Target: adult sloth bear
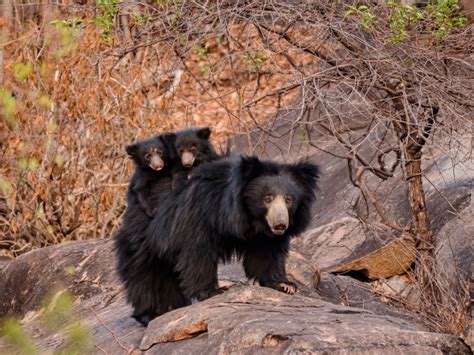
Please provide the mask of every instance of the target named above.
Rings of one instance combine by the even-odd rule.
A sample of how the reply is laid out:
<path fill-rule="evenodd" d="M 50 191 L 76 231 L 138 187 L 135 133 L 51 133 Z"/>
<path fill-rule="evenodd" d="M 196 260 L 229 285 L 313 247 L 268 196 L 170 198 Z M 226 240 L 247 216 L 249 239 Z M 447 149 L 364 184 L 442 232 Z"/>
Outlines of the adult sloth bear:
<path fill-rule="evenodd" d="M 242 156 L 218 160 L 201 166 L 194 170 L 188 183 L 171 192 L 162 200 L 148 229 L 140 253 L 136 255 L 134 278 L 127 280 L 126 287 L 135 290 L 127 293 L 138 295 L 129 299 L 134 307 L 134 317 L 145 325 L 153 318 L 169 310 L 187 305 L 192 297 L 202 300 L 218 293 L 217 266 L 219 261 L 229 261 L 234 254 L 242 259 L 246 275 L 263 286 L 270 287 L 290 294 L 296 292 L 296 285 L 286 279 L 285 262 L 288 252 L 290 238 L 303 232 L 311 220 L 311 211 L 318 174 L 318 167 L 308 162 L 285 164 L 260 160 L 255 157 Z"/>

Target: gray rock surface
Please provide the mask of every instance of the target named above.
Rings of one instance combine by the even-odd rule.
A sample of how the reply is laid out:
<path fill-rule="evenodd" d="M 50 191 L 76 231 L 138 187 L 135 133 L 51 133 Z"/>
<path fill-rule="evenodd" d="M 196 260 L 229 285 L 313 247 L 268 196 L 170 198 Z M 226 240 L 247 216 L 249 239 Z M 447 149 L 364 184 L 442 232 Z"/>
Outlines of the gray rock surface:
<path fill-rule="evenodd" d="M 196 305 L 191 308 L 173 311 L 153 321 L 146 331 L 140 345 L 141 350 L 157 354 L 168 353 L 195 353 L 198 348 L 200 353 L 215 354 L 242 353 L 246 354 L 275 353 L 358 353 L 382 351 L 389 354 L 405 353 L 409 348 L 412 353 L 440 354 L 447 349 L 458 354 L 469 353 L 468 348 L 453 336 L 427 332 L 412 323 L 389 316 L 380 316 L 361 309 L 334 305 L 314 298 L 297 295 L 291 296 L 269 289 L 256 286 L 232 289 L 224 294 Z M 174 343 L 170 341 L 181 340 Z"/>
<path fill-rule="evenodd" d="M 110 240 L 75 242 L 46 248 L 23 255 L 11 262 L 0 276 L 0 288 L 9 291 L 0 293 L 1 314 L 20 314 L 27 332 L 34 335 L 34 341 L 47 352 L 65 345 L 67 332 L 53 333 L 44 330 L 41 321 L 42 308 L 40 301 L 50 290 L 63 286 L 76 295 L 75 315 L 88 330 L 94 353 L 103 349 L 110 353 L 121 353 L 125 351 L 159 353 L 275 353 L 302 352 L 323 353 L 327 352 L 360 353 L 383 351 L 394 354 L 404 351 L 431 354 L 447 352 L 462 354 L 470 352 L 465 344 L 455 336 L 431 332 L 410 313 L 384 304 L 370 292 L 368 284 L 347 277 L 323 273 L 318 292 L 313 290 L 311 284 L 316 269 L 300 253 L 292 252 L 288 261 L 289 276 L 300 284 L 300 291 L 292 296 L 270 289 L 248 284 L 239 263 L 220 267 L 219 280 L 231 287 L 223 294 L 192 306 L 170 312 L 156 319 L 145 329 L 130 318 L 131 310 L 127 304 L 113 268 L 115 263 Z M 0 341 L 0 352 L 14 350 L 4 341 Z"/>

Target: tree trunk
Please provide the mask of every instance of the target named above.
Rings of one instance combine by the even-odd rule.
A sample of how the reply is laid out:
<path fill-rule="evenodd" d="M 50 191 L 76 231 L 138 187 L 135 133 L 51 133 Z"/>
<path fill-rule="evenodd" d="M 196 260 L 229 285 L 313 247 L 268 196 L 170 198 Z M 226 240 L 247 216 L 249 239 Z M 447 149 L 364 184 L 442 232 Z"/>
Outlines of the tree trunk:
<path fill-rule="evenodd" d="M 405 165 L 406 169 L 406 178 L 408 185 L 408 195 L 414 226 L 414 231 L 418 241 L 417 249 L 421 250 L 432 251 L 433 247 L 432 240 L 432 235 L 426 203 L 425 195 L 422 182 L 422 176 L 421 163 L 422 153 L 417 144 L 408 144 L 405 149 L 405 157 L 406 161 Z"/>

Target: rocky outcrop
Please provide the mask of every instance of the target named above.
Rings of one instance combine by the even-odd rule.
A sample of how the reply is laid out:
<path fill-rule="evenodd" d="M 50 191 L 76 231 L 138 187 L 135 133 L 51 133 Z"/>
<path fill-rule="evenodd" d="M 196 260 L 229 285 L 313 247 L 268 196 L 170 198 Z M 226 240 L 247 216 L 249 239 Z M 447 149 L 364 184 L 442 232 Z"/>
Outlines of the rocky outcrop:
<path fill-rule="evenodd" d="M 130 317 L 131 309 L 126 303 L 113 267 L 115 263 L 111 240 L 74 242 L 33 251 L 14 260 L 2 271 L 0 287 L 9 291 L 0 293 L 1 313 L 22 315 L 24 326 L 29 333 L 34 335 L 34 341 L 44 350 L 61 348 L 66 341 L 68 332 L 50 334 L 41 324 L 44 311 L 40 301 L 51 289 L 66 288 L 76 295 L 74 314 L 88 331 L 94 350 L 105 349 L 109 353 L 118 353 L 131 350 L 153 353 L 265 353 L 269 351 L 283 353 L 299 351 L 320 353 L 337 351 L 355 353 L 382 351 L 395 354 L 407 351 L 417 353 L 469 353 L 468 347 L 456 336 L 431 332 L 410 313 L 383 303 L 371 292 L 369 285 L 349 277 L 322 273 L 318 292 L 312 288 L 314 275 L 317 271 L 309 260 L 297 252 L 292 252 L 288 261 L 289 275 L 300 285 L 300 291 L 292 296 L 270 289 L 249 284 L 239 263 L 220 267 L 219 276 L 222 285 L 231 288 L 223 294 L 197 304 L 170 312 L 156 319 L 145 329 Z M 2 345 L 11 350 L 5 341 Z"/>

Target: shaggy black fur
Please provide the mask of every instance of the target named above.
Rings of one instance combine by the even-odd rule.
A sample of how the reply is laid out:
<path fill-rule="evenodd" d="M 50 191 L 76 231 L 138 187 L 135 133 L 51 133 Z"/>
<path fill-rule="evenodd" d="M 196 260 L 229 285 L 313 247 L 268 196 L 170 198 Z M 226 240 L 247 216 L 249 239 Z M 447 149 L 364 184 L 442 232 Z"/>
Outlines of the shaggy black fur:
<path fill-rule="evenodd" d="M 182 184 L 187 180 L 192 169 L 203 163 L 212 161 L 221 158 L 215 151 L 209 140 L 212 131 L 207 127 L 203 128 L 191 128 L 182 130 L 177 132 L 174 146 L 180 160 L 181 160 L 181 164 L 176 164 L 173 170 L 173 189 Z M 193 156 L 193 162 L 186 162 L 184 158 L 184 153 L 187 152 Z"/>
<path fill-rule="evenodd" d="M 126 150 L 129 156 L 134 162 L 136 168 L 130 182 L 127 197 L 128 211 L 138 206 L 142 208 L 148 216 L 152 218 L 155 206 L 153 199 L 158 197 L 162 193 L 171 190 L 172 180 L 172 171 L 176 165 L 180 165 L 178 159 L 174 146 L 176 138 L 176 134 L 172 133 L 166 133 L 159 136 L 155 136 L 126 146 Z M 160 161 L 160 170 L 156 169 L 153 164 L 153 156 Z"/>
<path fill-rule="evenodd" d="M 127 281 L 141 277 L 136 273 L 144 264 L 151 270 L 155 269 L 164 271 L 162 275 L 168 280 L 174 280 L 170 275 L 166 275 L 166 270 L 173 270 L 164 261 L 147 259 L 146 255 L 140 254 L 144 244 L 145 231 L 152 220 L 153 212 L 163 195 L 172 190 L 172 170 L 174 166 L 180 163 L 174 147 L 176 137 L 175 133 L 166 133 L 127 146 L 126 151 L 133 160 L 136 167 L 129 185 L 127 196 L 127 208 L 124 215 L 122 226 L 114 240 L 115 250 L 117 257 L 117 270 L 120 277 L 125 284 L 127 293 L 127 299 L 148 305 L 152 304 L 154 308 L 162 312 L 167 310 L 171 307 L 178 307 L 188 303 L 180 299 L 182 293 L 173 293 L 173 287 L 177 288 L 177 281 L 175 287 L 171 281 L 167 284 L 159 283 L 166 286 L 160 288 L 160 292 L 167 295 L 167 299 L 171 300 L 169 305 L 164 302 L 156 303 L 156 297 L 150 297 L 150 293 L 143 294 L 136 288 L 127 286 Z M 149 153 L 153 151 L 159 153 L 163 163 L 161 170 L 156 170 L 150 167 Z M 148 285 L 153 288 L 155 275 L 147 275 Z M 147 323 L 150 319 L 145 319 L 141 322 Z"/>
<path fill-rule="evenodd" d="M 134 308 L 134 317 L 145 325 L 156 316 L 172 309 L 187 305 L 192 297 L 202 300 L 218 293 L 217 266 L 219 261 L 229 261 L 234 254 L 242 259 L 246 275 L 262 285 L 284 291 L 288 288 L 296 289 L 295 285 L 286 279 L 285 262 L 288 252 L 290 238 L 303 232 L 311 220 L 310 210 L 313 203 L 319 169 L 311 163 L 281 164 L 260 160 L 254 157 L 234 157 L 214 161 L 196 168 L 188 182 L 164 196 L 141 244 L 137 243 L 133 254 L 128 255 L 130 271 L 125 283 L 129 300 Z M 263 200 L 270 194 L 284 194 L 291 201 L 288 205 L 289 225 L 282 235 L 274 235 L 266 220 L 267 209 Z"/>

